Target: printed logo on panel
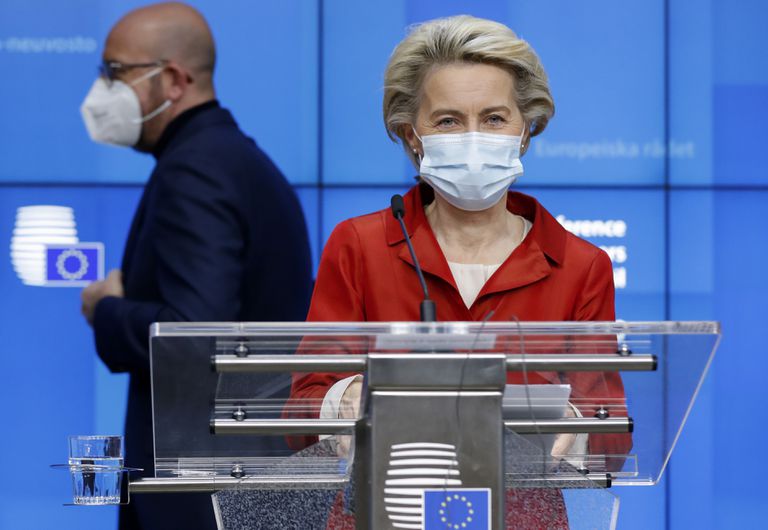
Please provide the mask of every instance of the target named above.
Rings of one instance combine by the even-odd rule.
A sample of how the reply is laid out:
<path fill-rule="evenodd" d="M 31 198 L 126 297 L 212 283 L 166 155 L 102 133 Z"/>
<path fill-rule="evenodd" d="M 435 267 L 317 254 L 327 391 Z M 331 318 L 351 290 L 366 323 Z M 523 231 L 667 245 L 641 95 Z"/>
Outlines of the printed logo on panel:
<path fill-rule="evenodd" d="M 458 454 L 455 446 L 451 444 L 426 442 L 394 444 L 391 448 L 384 493 L 385 509 L 394 528 L 419 530 L 476 529 L 490 529 L 490 489 L 463 489 L 458 464 Z"/>
<path fill-rule="evenodd" d="M 423 530 L 487 530 L 491 529 L 490 520 L 490 488 L 457 489 L 432 489 L 424 490 L 423 496 L 424 516 Z"/>
<path fill-rule="evenodd" d="M 70 207 L 50 205 L 33 205 L 18 207 L 11 242 L 11 260 L 14 270 L 19 278 L 25 285 L 52 287 L 56 286 L 73 287 L 83 286 L 104 278 L 104 245 L 99 242 L 79 242 L 74 211 Z"/>

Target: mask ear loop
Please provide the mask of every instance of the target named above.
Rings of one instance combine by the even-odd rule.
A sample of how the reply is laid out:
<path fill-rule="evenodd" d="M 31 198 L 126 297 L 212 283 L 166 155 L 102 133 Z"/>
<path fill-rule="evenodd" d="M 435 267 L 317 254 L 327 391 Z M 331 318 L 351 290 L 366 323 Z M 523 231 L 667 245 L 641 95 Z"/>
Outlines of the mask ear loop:
<path fill-rule="evenodd" d="M 145 116 L 133 121 L 133 123 L 143 123 L 152 119 L 167 109 L 173 103 L 167 99 L 157 108 Z M 162 72 L 164 68 L 160 66 L 156 67 L 156 68 L 137 78 L 130 83 L 130 86 L 134 86 Z"/>
<path fill-rule="evenodd" d="M 415 149 L 413 149 L 413 152 L 416 159 L 419 164 L 420 165 L 421 165 L 423 158 L 421 154 Z"/>
<path fill-rule="evenodd" d="M 141 76 L 140 76 L 129 83 L 130 86 L 135 86 L 140 83 L 149 78 L 153 77 L 163 71 L 164 67 L 159 66 L 153 69 Z"/>
<path fill-rule="evenodd" d="M 422 153 L 421 155 L 416 148 L 412 148 L 412 152 L 420 166 L 423 159 Z M 423 147 L 423 141 L 422 139 L 416 131 L 415 126 L 411 124 L 411 127 L 413 132 L 417 139 L 421 142 Z"/>
<path fill-rule="evenodd" d="M 134 121 L 138 123 L 143 123 L 153 118 L 158 115 L 165 110 L 172 104 L 171 100 L 165 100 L 159 107 L 145 116 L 138 120 Z"/>
<path fill-rule="evenodd" d="M 528 129 L 527 128 L 528 124 L 524 120 L 524 122 L 520 137 L 520 152 L 521 156 L 522 154 L 525 149 L 525 140 L 526 142 L 525 134 Z"/>

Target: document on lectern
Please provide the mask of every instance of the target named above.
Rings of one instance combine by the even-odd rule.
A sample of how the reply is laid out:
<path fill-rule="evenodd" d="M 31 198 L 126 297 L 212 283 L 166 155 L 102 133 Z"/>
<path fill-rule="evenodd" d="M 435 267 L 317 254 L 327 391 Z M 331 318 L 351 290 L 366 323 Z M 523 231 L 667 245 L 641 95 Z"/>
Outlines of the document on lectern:
<path fill-rule="evenodd" d="M 568 401 L 571 393 L 571 385 L 542 384 L 532 385 L 510 385 L 505 386 L 502 404 L 503 419 L 516 420 L 526 420 L 535 419 L 539 420 L 563 418 L 566 414 L 569 405 Z M 556 435 L 550 434 L 534 435 L 525 435 L 524 437 L 543 450 L 547 455 L 551 453 Z"/>

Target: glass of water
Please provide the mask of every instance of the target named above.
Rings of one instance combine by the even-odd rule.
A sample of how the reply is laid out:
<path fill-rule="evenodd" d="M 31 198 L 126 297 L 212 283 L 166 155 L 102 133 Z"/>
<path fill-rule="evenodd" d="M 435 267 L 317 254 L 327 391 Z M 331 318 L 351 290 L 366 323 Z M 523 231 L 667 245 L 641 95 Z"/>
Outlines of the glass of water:
<path fill-rule="evenodd" d="M 80 504 L 99 505 L 120 503 L 120 496 L 121 474 L 123 470 L 123 436 L 81 435 L 69 436 L 69 456 L 68 463 L 73 481 L 73 503 Z"/>

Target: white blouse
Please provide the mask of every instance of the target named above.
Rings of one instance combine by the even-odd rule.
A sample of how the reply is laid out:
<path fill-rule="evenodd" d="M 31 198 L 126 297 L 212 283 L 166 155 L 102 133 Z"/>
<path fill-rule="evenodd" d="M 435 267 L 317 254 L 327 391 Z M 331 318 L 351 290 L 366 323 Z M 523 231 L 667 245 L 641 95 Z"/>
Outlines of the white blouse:
<path fill-rule="evenodd" d="M 501 264 L 486 265 L 482 264 L 468 264 L 452 262 L 448 263 L 454 279 L 463 300 L 467 308 L 471 307 L 483 287 L 493 274 L 497 271 Z M 517 216 L 524 222 L 523 233 L 519 243 L 509 252 L 511 253 L 526 238 L 532 227 L 532 223 L 523 217 Z"/>

